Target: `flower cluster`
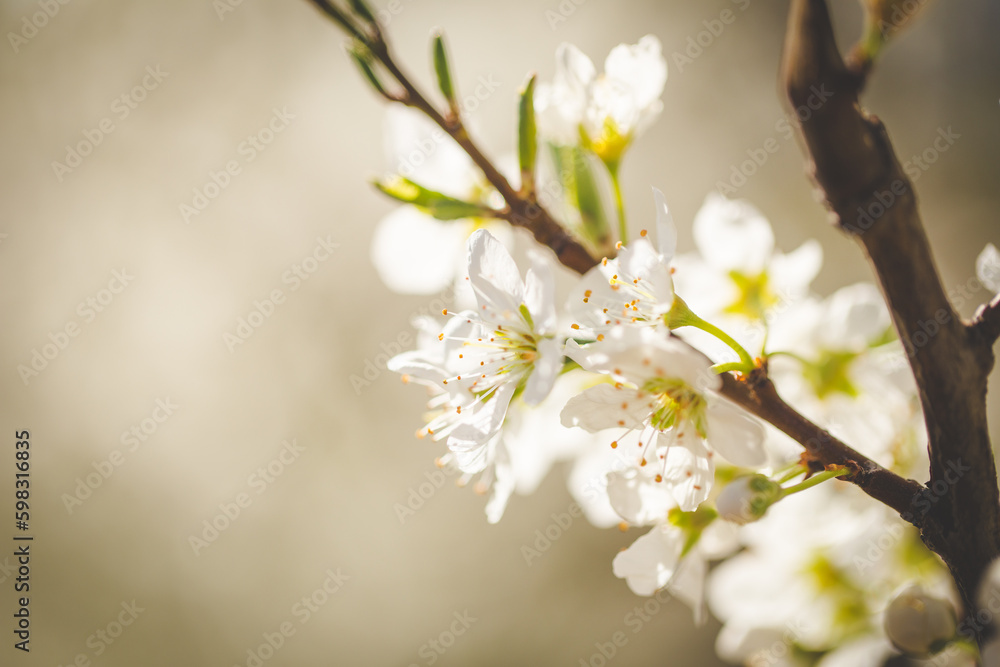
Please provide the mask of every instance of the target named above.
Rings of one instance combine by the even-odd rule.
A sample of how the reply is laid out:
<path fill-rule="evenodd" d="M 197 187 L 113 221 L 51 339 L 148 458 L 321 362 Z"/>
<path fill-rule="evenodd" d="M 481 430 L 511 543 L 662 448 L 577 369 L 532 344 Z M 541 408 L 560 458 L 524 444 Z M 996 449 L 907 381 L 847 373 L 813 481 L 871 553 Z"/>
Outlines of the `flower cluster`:
<path fill-rule="evenodd" d="M 497 193 L 470 176 L 472 166 L 448 136 L 423 145 L 402 116 L 392 120 L 393 146 L 428 145 L 419 184 L 415 168 L 378 186 L 406 204 L 385 219 L 374 236 L 373 256 L 388 286 L 407 292 L 431 292 L 455 281 L 461 308 L 418 321 L 418 346 L 391 359 L 390 369 L 429 390 L 427 417 L 417 436 L 445 443 L 439 464 L 456 468 L 485 495 L 487 520 L 499 522 L 513 493 L 530 494 L 557 461 L 569 463 L 568 487 L 594 526 L 643 527 L 643 534 L 612 559 L 612 571 L 638 596 L 667 590 L 690 605 L 699 623 L 710 609 L 723 624 L 716 649 L 723 658 L 754 664 L 875 666 L 897 651 L 929 654 L 954 641 L 955 595 L 943 564 L 922 545 L 913 528 L 848 484 L 833 481 L 852 471 L 811 461 L 798 444 L 725 398 L 724 380 L 765 372 L 792 407 L 891 470 L 908 477 L 927 469 L 926 437 L 915 390 L 879 290 L 869 283 L 845 287 L 823 300 L 810 289 L 823 261 L 819 244 L 812 240 L 785 254 L 778 250 L 769 220 L 749 203 L 711 193 L 692 222 L 696 251 L 678 255 L 676 225 L 662 192 L 653 190 L 656 217 L 651 229 L 630 240 L 616 175 L 623 153 L 659 114 L 667 69 L 656 38 L 649 36 L 611 50 L 603 74 L 573 45 L 559 47 L 554 82 L 539 85 L 533 104 L 538 130 L 558 165 L 567 154 L 604 164 L 617 200 L 618 242 L 612 246 L 595 176 L 585 161 L 557 177 L 574 218 L 561 221 L 585 248 L 608 248 L 608 255 L 578 280 L 559 308 L 551 254 L 529 250 L 524 276 L 512 255 L 510 233 L 496 222 Z M 979 278 L 989 289 L 1000 290 L 1000 256 L 991 244 L 976 261 Z M 915 622 L 927 632 L 909 632 Z M 964 653 L 947 664 L 963 664 Z"/>

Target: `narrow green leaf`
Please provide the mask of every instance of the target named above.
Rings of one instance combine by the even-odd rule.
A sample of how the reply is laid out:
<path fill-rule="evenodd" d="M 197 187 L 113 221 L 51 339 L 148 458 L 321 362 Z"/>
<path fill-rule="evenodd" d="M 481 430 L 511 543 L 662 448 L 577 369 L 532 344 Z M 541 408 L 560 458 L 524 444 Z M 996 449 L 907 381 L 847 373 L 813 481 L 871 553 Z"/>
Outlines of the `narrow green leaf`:
<path fill-rule="evenodd" d="M 365 0 L 350 0 L 350 4 L 354 12 L 371 24 L 376 24 L 376 19 L 371 8 Z"/>
<path fill-rule="evenodd" d="M 424 187 L 404 177 L 398 176 L 393 176 L 386 179 L 374 181 L 374 186 L 387 195 L 399 201 L 416 206 L 436 218 L 445 221 L 476 217 L 482 217 L 491 215 L 491 210 L 481 205 L 456 199 Z"/>
<path fill-rule="evenodd" d="M 438 32 L 433 39 L 433 63 L 438 82 L 439 88 L 451 106 L 455 106 L 456 99 L 449 66 L 442 35 Z"/>
<path fill-rule="evenodd" d="M 600 248 L 606 243 L 609 237 L 609 225 L 606 211 L 594 171 L 595 162 L 584 148 L 567 146 L 550 145 L 554 162 L 568 204 L 579 213 L 582 235 Z"/>
<path fill-rule="evenodd" d="M 349 54 L 361 71 L 363 75 L 376 90 L 379 93 L 384 96 L 389 97 L 390 95 L 376 74 L 370 54 L 363 45 L 357 43 L 352 47 L 348 48 Z"/>
<path fill-rule="evenodd" d="M 519 98 L 518 135 L 519 163 L 522 175 L 522 180 L 525 185 L 533 180 L 537 150 L 537 136 L 536 123 L 533 99 L 536 75 L 532 74 L 521 89 Z"/>

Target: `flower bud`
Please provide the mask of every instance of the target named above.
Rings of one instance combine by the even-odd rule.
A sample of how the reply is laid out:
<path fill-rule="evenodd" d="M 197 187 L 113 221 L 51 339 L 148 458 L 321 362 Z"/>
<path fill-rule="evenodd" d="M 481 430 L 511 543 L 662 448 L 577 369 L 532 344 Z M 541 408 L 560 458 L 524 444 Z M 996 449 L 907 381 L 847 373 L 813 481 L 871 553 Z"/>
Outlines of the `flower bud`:
<path fill-rule="evenodd" d="M 886 634 L 895 647 L 904 653 L 915 656 L 925 656 L 938 652 L 956 635 L 956 621 L 954 609 L 949 602 L 927 595 L 920 586 L 911 585 L 899 592 L 886 609 L 884 619 L 884 627 Z"/>
<path fill-rule="evenodd" d="M 716 504 L 719 515 L 724 519 L 741 525 L 755 521 L 762 517 L 766 512 L 769 506 L 781 498 L 781 488 L 778 484 L 759 474 L 737 478 L 724 488 L 717 499 Z"/>

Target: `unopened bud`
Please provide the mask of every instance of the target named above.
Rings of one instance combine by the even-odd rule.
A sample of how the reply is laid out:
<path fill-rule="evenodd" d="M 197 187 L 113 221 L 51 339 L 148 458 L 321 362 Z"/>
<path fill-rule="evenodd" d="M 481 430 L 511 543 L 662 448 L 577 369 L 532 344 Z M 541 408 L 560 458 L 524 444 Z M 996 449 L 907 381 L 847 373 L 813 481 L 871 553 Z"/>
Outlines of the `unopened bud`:
<path fill-rule="evenodd" d="M 725 520 L 742 525 L 760 519 L 766 512 L 769 506 L 781 498 L 781 486 L 762 475 L 756 474 L 737 478 L 725 487 L 719 496 L 716 503 L 719 514 Z"/>
<path fill-rule="evenodd" d="M 942 650 L 956 634 L 956 621 L 954 609 L 949 602 L 928 595 L 918 585 L 912 585 L 900 591 L 885 610 L 884 625 L 886 634 L 895 647 L 904 653 L 914 656 L 927 656 Z"/>

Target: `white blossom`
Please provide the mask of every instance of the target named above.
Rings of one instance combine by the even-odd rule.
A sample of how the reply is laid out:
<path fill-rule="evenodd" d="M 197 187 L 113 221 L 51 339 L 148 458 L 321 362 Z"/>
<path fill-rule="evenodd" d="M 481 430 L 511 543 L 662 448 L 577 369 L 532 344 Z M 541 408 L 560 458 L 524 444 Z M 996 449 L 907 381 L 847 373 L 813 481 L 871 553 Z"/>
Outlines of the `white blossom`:
<path fill-rule="evenodd" d="M 635 45 L 622 44 L 612 49 L 605 62 L 605 73 L 598 74 L 592 61 L 575 46 L 565 43 L 559 46 L 556 55 L 556 70 L 552 84 L 540 83 L 534 96 L 539 132 L 553 142 L 564 145 L 574 145 L 582 141 L 606 162 L 616 162 L 630 142 L 647 128 L 658 116 L 663 108 L 660 99 L 667 77 L 667 63 L 662 54 L 659 39 L 648 34 Z"/>
<path fill-rule="evenodd" d="M 717 395 L 722 380 L 711 371 L 709 362 L 698 352 L 659 331 L 646 328 L 619 327 L 611 331 L 604 340 L 582 346 L 573 341 L 567 343 L 566 354 L 587 370 L 608 375 L 615 382 L 596 385 L 570 400 L 562 412 L 563 423 L 595 432 L 618 427 L 623 435 L 611 443 L 615 448 L 624 435 L 638 431 L 638 466 L 644 468 L 650 463 L 654 463 L 656 483 L 666 482 L 682 511 L 691 511 L 707 498 L 713 482 L 716 451 L 733 464 L 753 467 L 764 463 L 763 428 L 748 415 Z"/>

